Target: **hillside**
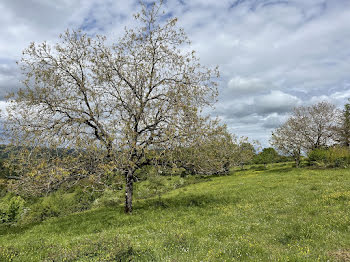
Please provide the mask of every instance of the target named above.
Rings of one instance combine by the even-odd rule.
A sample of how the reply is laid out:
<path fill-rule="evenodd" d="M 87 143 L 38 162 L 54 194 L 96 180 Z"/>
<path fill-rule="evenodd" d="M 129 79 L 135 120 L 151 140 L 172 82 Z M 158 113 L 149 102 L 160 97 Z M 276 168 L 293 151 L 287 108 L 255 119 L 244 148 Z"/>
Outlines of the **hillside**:
<path fill-rule="evenodd" d="M 20 227 L 0 227 L 0 261 L 236 261 L 349 261 L 350 254 L 350 169 L 326 170 L 294 169 L 281 163 L 269 170 L 263 171 L 254 170 L 238 171 L 229 176 L 213 177 L 205 181 L 171 191 L 157 198 L 136 201 L 133 215 L 124 215 L 121 208 L 101 208 L 58 218 L 51 218 L 39 224 L 32 224 Z"/>

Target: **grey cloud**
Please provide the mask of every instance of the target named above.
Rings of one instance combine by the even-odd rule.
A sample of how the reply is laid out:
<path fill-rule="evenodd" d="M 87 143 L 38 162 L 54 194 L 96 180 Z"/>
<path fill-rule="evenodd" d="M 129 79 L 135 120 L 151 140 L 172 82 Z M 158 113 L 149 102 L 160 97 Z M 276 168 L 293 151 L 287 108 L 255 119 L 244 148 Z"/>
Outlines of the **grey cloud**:
<path fill-rule="evenodd" d="M 295 96 L 279 91 L 271 91 L 271 93 L 269 94 L 257 97 L 254 100 L 254 104 L 258 113 L 263 114 L 276 112 L 277 113 L 285 113 L 290 111 L 295 107 L 301 104 L 301 100 Z"/>
<path fill-rule="evenodd" d="M 230 93 L 236 95 L 257 93 L 263 91 L 267 89 L 271 89 L 272 85 L 268 83 L 264 83 L 261 79 L 257 78 L 245 78 L 240 76 L 236 76 L 232 78 L 231 78 L 228 83 L 228 88 L 223 90 L 226 93 Z"/>
<path fill-rule="evenodd" d="M 14 62 L 13 62 L 6 64 L 1 64 L 0 62 L 0 101 L 4 99 L 7 94 L 11 92 L 15 92 L 19 89 L 21 85 L 20 81 L 21 77 L 19 70 L 17 66 Z"/>
<path fill-rule="evenodd" d="M 219 83 L 220 96 L 217 109 L 211 113 L 222 117 L 232 131 L 267 141 L 270 134 L 270 129 L 275 127 L 294 106 L 327 99 L 340 107 L 347 101 L 350 79 L 350 33 L 348 29 L 350 22 L 350 1 L 336 0 L 288 0 L 282 1 L 268 0 L 264 1 L 256 0 L 196 0 L 190 1 L 168 0 L 164 2 L 168 13 L 178 17 L 180 26 L 184 27 L 192 42 L 192 46 L 203 63 L 209 66 L 219 65 L 222 76 Z M 7 91 L 16 90 L 19 86 L 19 73 L 11 64 L 20 57 L 21 52 L 30 42 L 47 40 L 51 43 L 57 41 L 57 35 L 68 27 L 83 28 L 92 34 L 101 33 L 115 40 L 123 31 L 125 26 L 135 26 L 131 16 L 136 10 L 137 1 L 87 0 L 70 1 L 66 0 L 49 1 L 39 0 L 22 1 L 18 0 L 3 0 L 0 4 L 1 17 L 0 40 L 0 100 Z"/>
<path fill-rule="evenodd" d="M 323 101 L 327 101 L 334 104 L 339 107 L 342 107 L 345 103 L 349 103 L 350 95 L 350 91 L 348 88 L 347 90 L 337 91 L 328 95 L 322 95 L 324 94 L 312 96 L 308 102 L 308 104 L 314 104 Z"/>
<path fill-rule="evenodd" d="M 286 118 L 286 115 L 280 115 L 276 113 L 272 113 L 262 120 L 262 126 L 269 129 L 273 128 L 273 129 L 278 127 L 283 123 Z"/>
<path fill-rule="evenodd" d="M 234 118 L 243 118 L 247 116 L 255 114 L 262 117 L 272 113 L 276 113 L 281 114 L 289 112 L 295 107 L 301 105 L 302 101 L 298 97 L 276 90 L 274 90 L 267 94 L 251 97 L 248 99 L 239 99 L 219 104 L 216 111 L 218 114 L 223 116 L 227 119 Z"/>
<path fill-rule="evenodd" d="M 74 4 L 74 1 L 56 1 L 34 0 L 28 0 L 24 1 L 18 0 L 3 0 L 1 5 L 4 10 L 12 14 L 14 20 L 18 23 L 31 24 L 37 28 L 49 29 L 53 26 L 59 21 L 61 21 L 72 13 L 77 6 Z"/>

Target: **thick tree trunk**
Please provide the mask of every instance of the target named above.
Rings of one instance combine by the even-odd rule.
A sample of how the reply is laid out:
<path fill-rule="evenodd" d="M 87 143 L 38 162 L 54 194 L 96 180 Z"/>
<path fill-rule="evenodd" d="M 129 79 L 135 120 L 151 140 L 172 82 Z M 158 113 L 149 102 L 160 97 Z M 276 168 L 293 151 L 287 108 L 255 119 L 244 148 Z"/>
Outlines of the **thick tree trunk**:
<path fill-rule="evenodd" d="M 126 178 L 125 198 L 125 213 L 129 213 L 128 214 L 132 213 L 132 203 L 133 189 L 134 175 L 134 171 L 132 170 L 128 170 L 125 176 Z"/>

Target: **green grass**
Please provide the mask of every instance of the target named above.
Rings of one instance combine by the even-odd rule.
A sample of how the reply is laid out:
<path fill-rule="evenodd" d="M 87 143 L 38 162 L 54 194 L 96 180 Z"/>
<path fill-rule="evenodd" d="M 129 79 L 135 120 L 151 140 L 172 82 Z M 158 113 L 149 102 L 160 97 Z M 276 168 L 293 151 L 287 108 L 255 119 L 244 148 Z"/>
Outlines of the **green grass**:
<path fill-rule="evenodd" d="M 349 261 L 350 257 L 350 169 L 326 170 L 294 169 L 284 164 L 278 164 L 267 170 L 259 171 L 253 169 L 236 172 L 229 176 L 216 177 L 167 192 L 161 198 L 141 199 L 135 201 L 133 215 L 122 214 L 122 207 L 97 209 L 58 218 L 51 218 L 39 224 L 0 228 L 0 261 L 237 261 Z"/>

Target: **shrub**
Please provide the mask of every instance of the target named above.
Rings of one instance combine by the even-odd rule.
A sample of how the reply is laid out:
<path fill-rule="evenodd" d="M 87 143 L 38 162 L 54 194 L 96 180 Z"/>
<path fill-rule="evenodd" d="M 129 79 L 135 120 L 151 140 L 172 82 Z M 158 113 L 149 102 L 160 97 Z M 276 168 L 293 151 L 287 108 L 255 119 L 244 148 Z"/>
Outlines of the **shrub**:
<path fill-rule="evenodd" d="M 348 148 L 336 146 L 335 147 L 331 147 L 327 149 L 314 149 L 313 151 L 309 152 L 308 156 L 309 164 L 312 165 L 322 166 L 335 167 L 348 167 L 350 163 L 350 152 Z"/>
<path fill-rule="evenodd" d="M 318 148 L 313 150 L 308 153 L 308 160 L 310 165 L 315 165 L 326 164 L 327 160 L 327 149 L 324 149 Z"/>
<path fill-rule="evenodd" d="M 350 162 L 350 152 L 348 148 L 342 147 L 332 147 L 327 150 L 327 155 L 326 153 L 327 158 L 327 162 L 329 166 L 330 165 L 334 167 L 348 167 L 348 166 Z"/>
<path fill-rule="evenodd" d="M 10 194 L 7 194 L 2 200 L 0 204 L 0 223 L 13 223 L 18 221 L 24 213 L 25 211 L 25 201 L 19 196 L 14 196 Z"/>
<path fill-rule="evenodd" d="M 30 209 L 23 222 L 28 223 L 35 222 L 39 222 L 44 220 L 50 217 L 54 217 L 67 215 L 73 213 L 78 212 L 89 209 L 92 205 L 93 201 L 97 198 L 97 194 L 92 192 L 82 190 L 81 188 L 76 188 L 74 192 L 68 193 L 58 191 L 47 196 L 39 199 L 33 204 L 30 207 Z"/>
<path fill-rule="evenodd" d="M 270 163 L 274 163 L 278 161 L 280 158 L 280 157 L 274 148 L 264 148 L 261 152 L 254 157 L 253 162 L 256 164 L 264 164 L 265 166 Z"/>

